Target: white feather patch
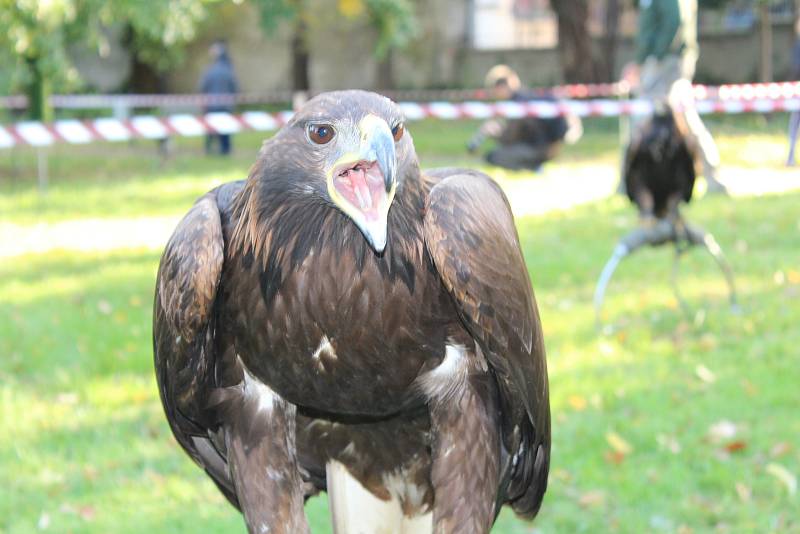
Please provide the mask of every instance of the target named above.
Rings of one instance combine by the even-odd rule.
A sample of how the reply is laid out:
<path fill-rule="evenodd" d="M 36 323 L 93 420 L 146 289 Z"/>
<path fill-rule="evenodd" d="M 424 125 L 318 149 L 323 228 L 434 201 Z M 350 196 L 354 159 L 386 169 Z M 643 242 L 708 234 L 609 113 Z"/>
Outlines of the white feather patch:
<path fill-rule="evenodd" d="M 326 466 L 327 488 L 335 534 L 428 534 L 432 532 L 432 512 L 412 517 L 404 516 L 399 499 L 394 495 L 393 486 L 401 482 L 399 478 L 393 481 L 389 489 L 393 496 L 390 500 L 381 500 L 363 487 L 359 481 L 352 476 L 344 465 L 336 461 L 330 461 Z"/>
<path fill-rule="evenodd" d="M 267 415 L 271 413 L 276 403 L 280 402 L 281 398 L 270 388 L 252 375 L 242 362 L 242 367 L 244 371 L 244 380 L 242 384 L 243 392 L 246 398 L 257 402 L 259 411 L 266 412 Z"/>
<path fill-rule="evenodd" d="M 326 364 L 330 365 L 330 364 L 338 359 L 334 349 L 327 336 L 323 335 L 317 348 L 312 355 L 312 358 L 321 372 L 327 371 Z"/>
<path fill-rule="evenodd" d="M 429 399 L 444 402 L 460 394 L 466 386 L 469 369 L 469 363 L 466 349 L 463 345 L 447 344 L 444 359 L 437 367 L 417 378 L 417 384 Z"/>

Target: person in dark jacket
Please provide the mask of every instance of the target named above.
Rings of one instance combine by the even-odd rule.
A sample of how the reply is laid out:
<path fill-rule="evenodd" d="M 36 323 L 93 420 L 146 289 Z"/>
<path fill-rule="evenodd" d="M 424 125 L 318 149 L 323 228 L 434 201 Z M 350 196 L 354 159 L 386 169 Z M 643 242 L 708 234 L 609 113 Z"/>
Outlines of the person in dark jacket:
<path fill-rule="evenodd" d="M 225 43 L 220 40 L 211 45 L 210 50 L 212 62 L 203 75 L 200 85 L 200 92 L 206 95 L 232 95 L 238 91 L 238 85 Z M 231 150 L 231 143 L 230 134 L 207 134 L 204 151 L 211 155 L 215 139 L 219 144 L 219 154 L 228 155 Z M 205 113 L 218 112 L 233 112 L 233 101 L 212 101 L 205 106 Z"/>
<path fill-rule="evenodd" d="M 681 114 L 688 127 L 688 133 L 699 147 L 703 163 L 703 174 L 708 184 L 709 191 L 725 192 L 725 186 L 716 180 L 720 159 L 719 152 L 711 135 L 703 123 L 694 105 L 694 97 L 691 81 L 694 76 L 699 49 L 697 39 L 697 0 L 639 0 L 639 17 L 636 44 L 636 61 L 623 69 L 623 77 L 633 86 L 637 97 L 651 100 L 655 103 L 667 103 L 672 109 Z M 631 133 L 635 136 L 647 117 L 631 116 Z"/>
<path fill-rule="evenodd" d="M 787 166 L 795 166 L 797 163 L 795 156 L 795 150 L 800 129 L 800 111 L 796 110 L 791 113 L 789 123 L 789 152 L 787 160 Z M 793 75 L 792 73 L 793 80 L 800 82 L 800 15 L 795 22 L 795 28 L 796 40 L 793 49 L 792 55 Z"/>
<path fill-rule="evenodd" d="M 468 143 L 468 151 L 475 152 L 487 137 L 495 138 L 498 142 L 498 146 L 486 154 L 485 159 L 490 164 L 514 170 L 526 169 L 539 170 L 543 163 L 555 157 L 563 141 L 574 143 L 582 134 L 581 120 L 576 116 L 557 116 L 548 118 L 530 117 L 508 120 L 493 119 L 486 121 Z M 506 65 L 497 65 L 490 70 L 486 77 L 486 84 L 494 100 L 525 102 L 533 100 L 551 102 L 557 102 L 554 97 L 536 95 L 522 88 L 518 75 Z"/>

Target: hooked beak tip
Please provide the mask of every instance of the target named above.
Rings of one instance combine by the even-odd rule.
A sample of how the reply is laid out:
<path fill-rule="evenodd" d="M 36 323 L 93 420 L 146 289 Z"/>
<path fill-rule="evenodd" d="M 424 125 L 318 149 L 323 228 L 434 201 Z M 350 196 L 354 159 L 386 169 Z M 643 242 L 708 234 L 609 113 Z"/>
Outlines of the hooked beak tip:
<path fill-rule="evenodd" d="M 378 254 L 383 253 L 387 244 L 388 222 L 387 220 L 378 220 L 364 224 L 362 230 L 370 247 Z"/>

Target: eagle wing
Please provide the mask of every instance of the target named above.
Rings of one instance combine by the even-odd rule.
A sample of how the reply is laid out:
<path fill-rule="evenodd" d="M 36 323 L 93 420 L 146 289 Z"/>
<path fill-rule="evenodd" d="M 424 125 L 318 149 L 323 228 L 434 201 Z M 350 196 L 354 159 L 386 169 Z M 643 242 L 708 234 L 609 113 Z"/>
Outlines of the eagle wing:
<path fill-rule="evenodd" d="M 438 181 L 429 192 L 424 221 L 425 244 L 444 285 L 453 298 L 462 321 L 486 356 L 498 383 L 501 397 L 504 442 L 512 458 L 503 476 L 500 499 L 511 504 L 518 514 L 532 517 L 538 510 L 547 484 L 550 444 L 550 411 L 545 353 L 539 315 L 510 207 L 504 194 L 497 184 L 485 174 L 461 169 L 444 169 L 426 173 Z"/>
<path fill-rule="evenodd" d="M 220 443 L 208 431 L 214 427 L 207 409 L 213 386 L 215 359 L 213 338 L 214 324 L 214 306 L 224 259 L 224 242 L 217 199 L 219 190 L 214 190 L 200 198 L 179 223 L 169 241 L 162 256 L 157 276 L 153 323 L 153 335 L 156 375 L 160 393 L 169 424 L 178 442 L 196 462 L 205 469 L 232 503 L 237 505 L 224 455 L 219 452 Z"/>

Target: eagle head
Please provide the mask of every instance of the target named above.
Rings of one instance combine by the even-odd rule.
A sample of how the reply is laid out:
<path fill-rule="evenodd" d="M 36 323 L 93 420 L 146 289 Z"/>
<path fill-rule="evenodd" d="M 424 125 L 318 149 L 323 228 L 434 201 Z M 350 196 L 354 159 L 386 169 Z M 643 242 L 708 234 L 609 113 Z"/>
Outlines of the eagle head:
<path fill-rule="evenodd" d="M 280 181 L 280 186 L 293 192 L 294 197 L 326 202 L 342 212 L 356 225 L 374 251 L 379 254 L 386 248 L 388 213 L 398 188 L 402 186 L 405 170 L 418 167 L 410 135 L 405 132 L 403 115 L 399 107 L 389 99 L 373 93 L 352 90 L 324 93 L 308 101 L 276 136 L 266 143 L 262 151 L 262 158 L 270 179 Z"/>

